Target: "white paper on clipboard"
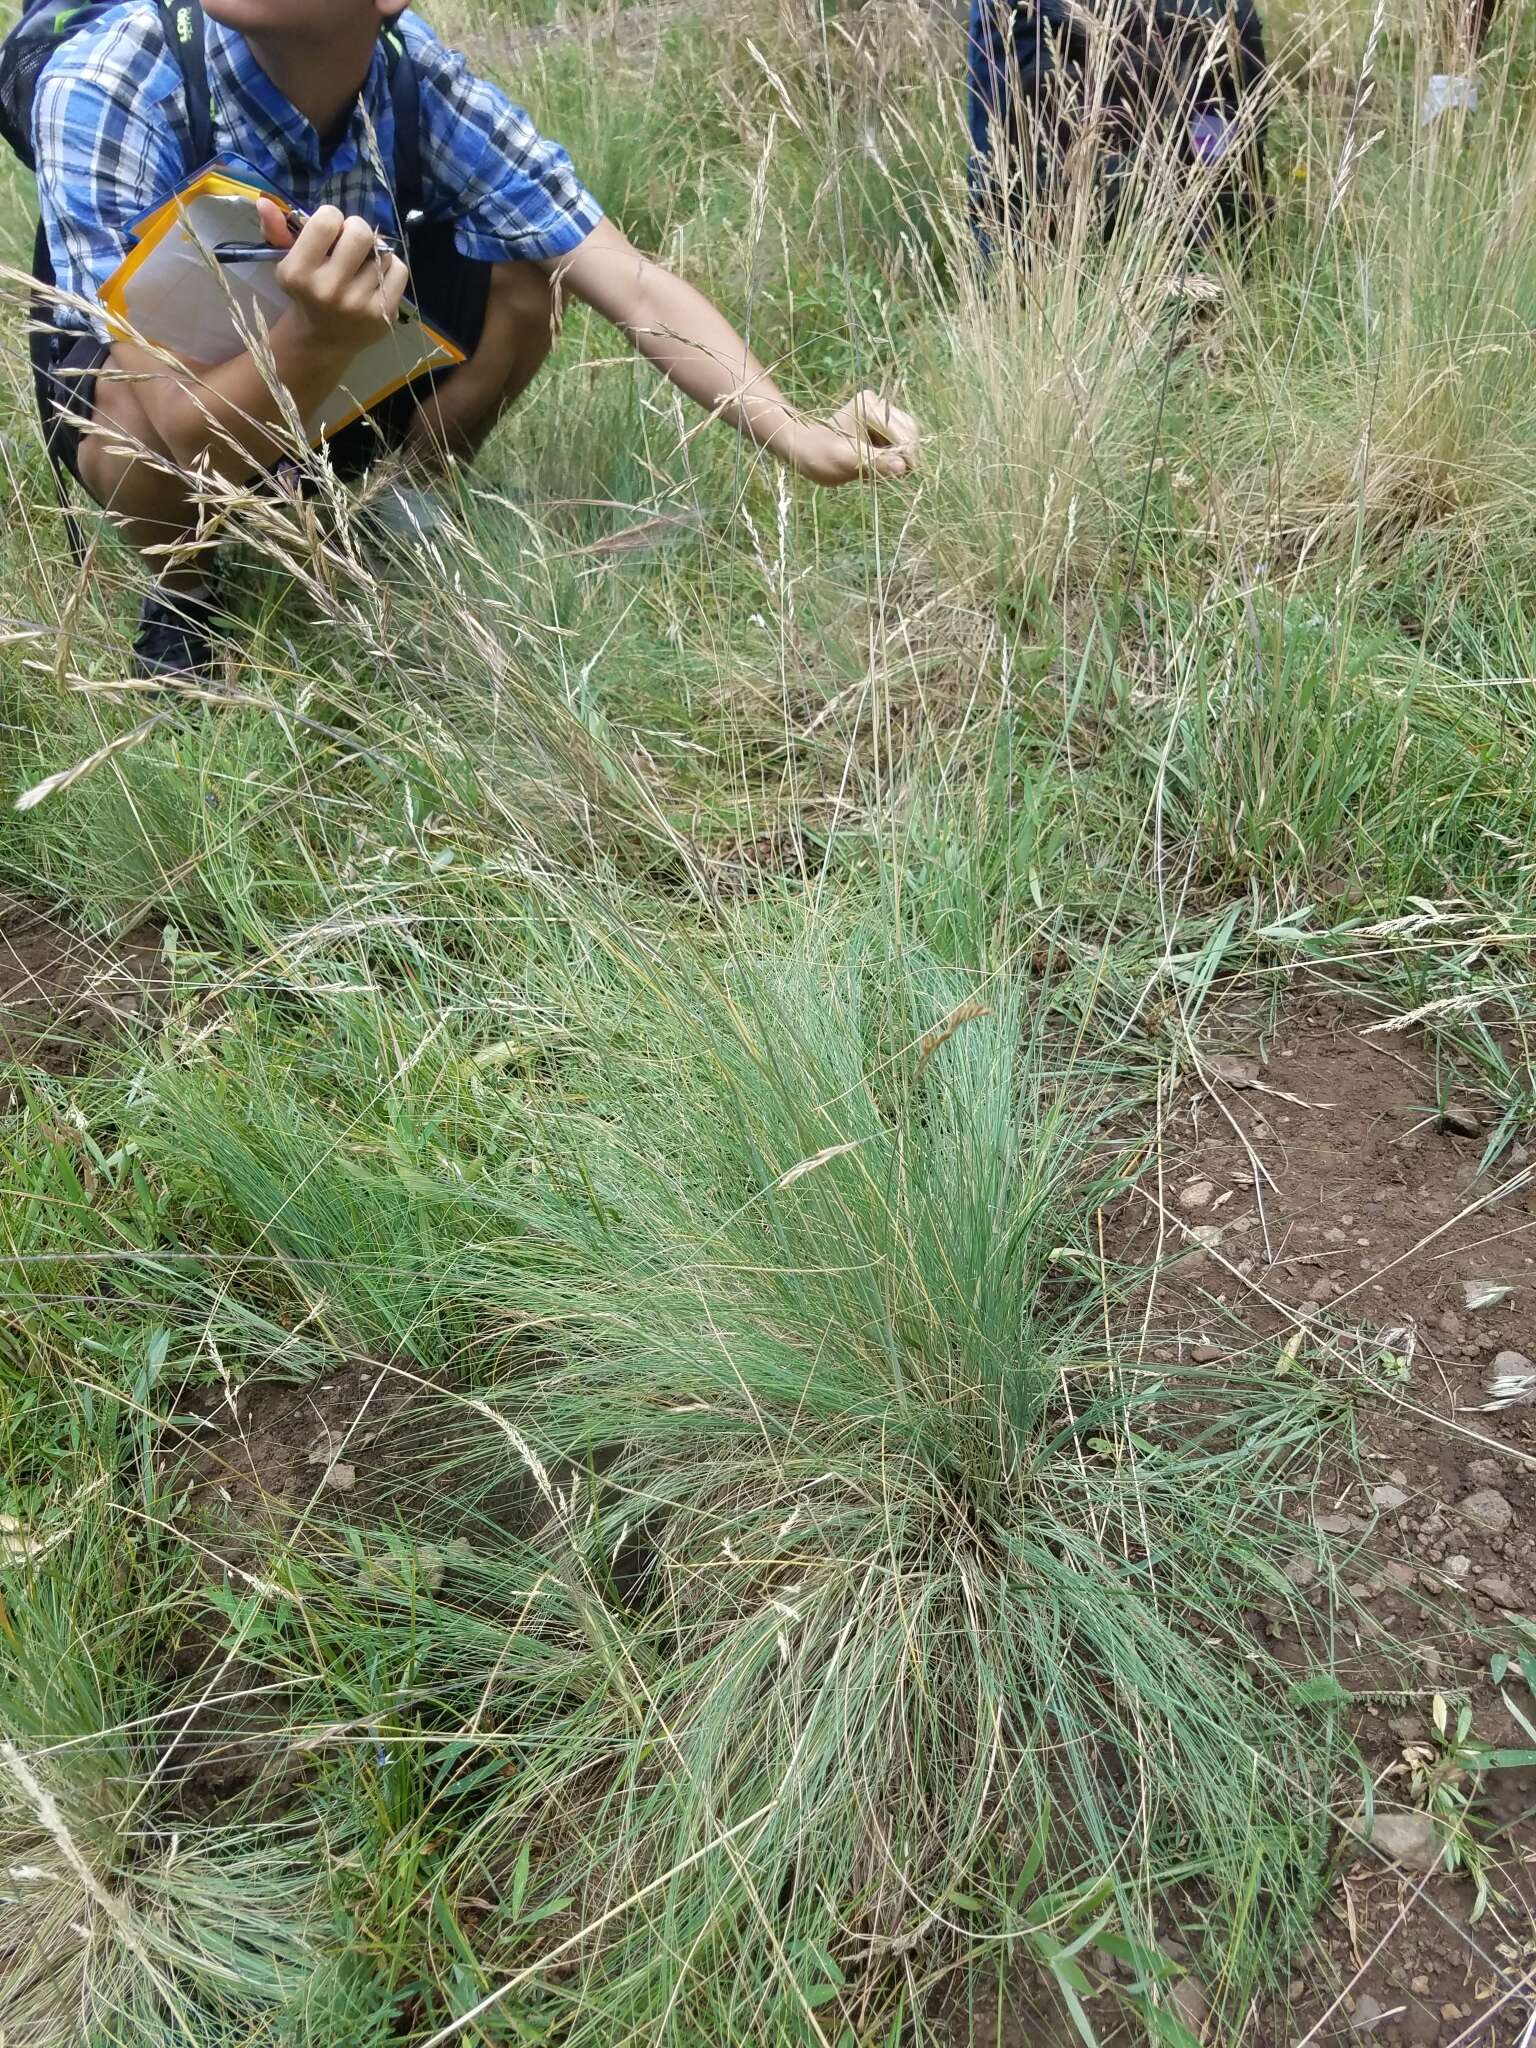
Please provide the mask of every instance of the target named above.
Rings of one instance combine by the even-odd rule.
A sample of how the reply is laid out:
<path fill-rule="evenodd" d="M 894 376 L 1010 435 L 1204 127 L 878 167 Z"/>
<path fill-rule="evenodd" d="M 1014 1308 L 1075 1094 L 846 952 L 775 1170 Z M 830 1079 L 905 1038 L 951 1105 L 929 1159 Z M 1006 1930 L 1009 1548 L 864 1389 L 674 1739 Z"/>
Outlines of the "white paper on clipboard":
<path fill-rule="evenodd" d="M 208 172 L 145 220 L 140 242 L 102 289 L 101 300 L 114 325 L 190 361 L 214 366 L 246 351 L 254 337 L 281 318 L 289 303 L 270 261 L 217 264 L 211 251 L 224 243 L 264 243 L 257 201 L 261 194 L 214 170 Z M 405 319 L 358 356 L 320 410 L 312 429 L 315 441 L 326 439 L 414 378 L 464 361 L 464 353 L 407 307 Z"/>

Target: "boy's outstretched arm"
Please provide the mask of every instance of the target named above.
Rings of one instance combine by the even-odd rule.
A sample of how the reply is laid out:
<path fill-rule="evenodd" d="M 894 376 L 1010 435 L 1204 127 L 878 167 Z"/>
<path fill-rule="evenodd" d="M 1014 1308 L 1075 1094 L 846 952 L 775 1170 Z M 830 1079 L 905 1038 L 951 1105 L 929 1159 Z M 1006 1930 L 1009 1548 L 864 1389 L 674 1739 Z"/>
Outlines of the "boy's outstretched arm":
<path fill-rule="evenodd" d="M 902 477 L 916 466 L 919 434 L 915 421 L 872 393 L 860 393 L 827 422 L 812 421 L 796 411 L 724 316 L 694 287 L 642 255 L 611 222 L 604 221 L 571 253 L 543 265 L 562 290 L 586 303 L 630 337 L 640 352 L 682 391 L 813 482 L 838 486 L 863 475 Z"/>

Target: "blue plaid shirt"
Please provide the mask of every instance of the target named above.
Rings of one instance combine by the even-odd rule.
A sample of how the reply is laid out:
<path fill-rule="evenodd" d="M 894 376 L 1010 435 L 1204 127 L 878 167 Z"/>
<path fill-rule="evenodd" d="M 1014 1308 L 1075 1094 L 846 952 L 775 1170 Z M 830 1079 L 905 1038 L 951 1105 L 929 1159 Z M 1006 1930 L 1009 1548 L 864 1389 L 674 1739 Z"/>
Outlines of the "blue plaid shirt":
<path fill-rule="evenodd" d="M 182 74 L 153 4 L 129 0 L 63 46 L 44 71 L 35 103 L 34 130 L 40 202 L 58 287 L 92 301 L 130 247 L 129 223 L 177 190 L 192 169 Z M 564 150 L 540 136 L 527 115 L 494 86 L 474 76 L 462 56 L 446 48 L 420 18 L 408 11 L 399 19 L 420 79 L 423 210 L 428 221 L 454 222 L 456 246 L 468 258 L 490 261 L 552 259 L 576 248 L 602 219 L 601 208 L 579 181 Z M 218 150 L 241 158 L 306 212 L 325 202 L 391 229 L 394 121 L 386 58 L 381 46 L 345 133 L 328 154 L 317 132 L 269 80 L 240 33 L 208 19 L 206 42 Z M 64 309 L 58 324 L 86 326 L 86 316 Z"/>

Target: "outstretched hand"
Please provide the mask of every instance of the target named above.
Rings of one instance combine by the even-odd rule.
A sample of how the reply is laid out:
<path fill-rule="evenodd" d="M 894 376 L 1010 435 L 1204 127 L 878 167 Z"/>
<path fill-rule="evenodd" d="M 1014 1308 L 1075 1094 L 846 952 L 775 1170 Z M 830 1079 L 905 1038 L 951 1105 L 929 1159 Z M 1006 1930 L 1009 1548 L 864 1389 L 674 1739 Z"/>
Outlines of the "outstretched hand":
<path fill-rule="evenodd" d="M 900 479 L 912 474 L 918 463 L 920 431 L 914 418 L 875 392 L 864 390 L 845 403 L 824 425 L 806 426 L 798 431 L 788 452 L 795 470 L 817 484 L 836 487 L 866 476 L 881 479 Z"/>

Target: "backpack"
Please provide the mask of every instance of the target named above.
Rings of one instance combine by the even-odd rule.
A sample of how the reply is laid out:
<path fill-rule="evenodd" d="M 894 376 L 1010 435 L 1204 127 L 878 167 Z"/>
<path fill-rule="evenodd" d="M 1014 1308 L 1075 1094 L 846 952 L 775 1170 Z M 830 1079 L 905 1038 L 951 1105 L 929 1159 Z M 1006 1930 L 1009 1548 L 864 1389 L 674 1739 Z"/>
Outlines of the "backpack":
<path fill-rule="evenodd" d="M 1181 164 L 1210 172 L 1210 218 L 1227 226 L 1238 226 L 1259 205 L 1264 173 L 1267 68 L 1262 21 L 1255 0 L 976 0 L 970 21 L 969 80 L 973 210 L 984 247 L 999 221 L 1020 221 L 1025 204 L 1050 200 L 1090 110 L 1104 138 L 1099 161 L 1105 233 L 1113 233 L 1142 135 L 1154 127 Z"/>
<path fill-rule="evenodd" d="M 32 134 L 33 112 L 39 80 L 49 61 L 68 40 L 98 23 L 119 0 L 86 0 L 86 4 L 61 4 L 61 0 L 24 0 L 22 18 L 0 46 L 0 137 L 29 169 L 36 170 Z M 201 7 L 193 0 L 158 0 L 166 41 L 178 59 L 184 80 L 194 162 L 188 168 L 197 168 L 214 155 L 212 110 L 202 31 Z"/>

